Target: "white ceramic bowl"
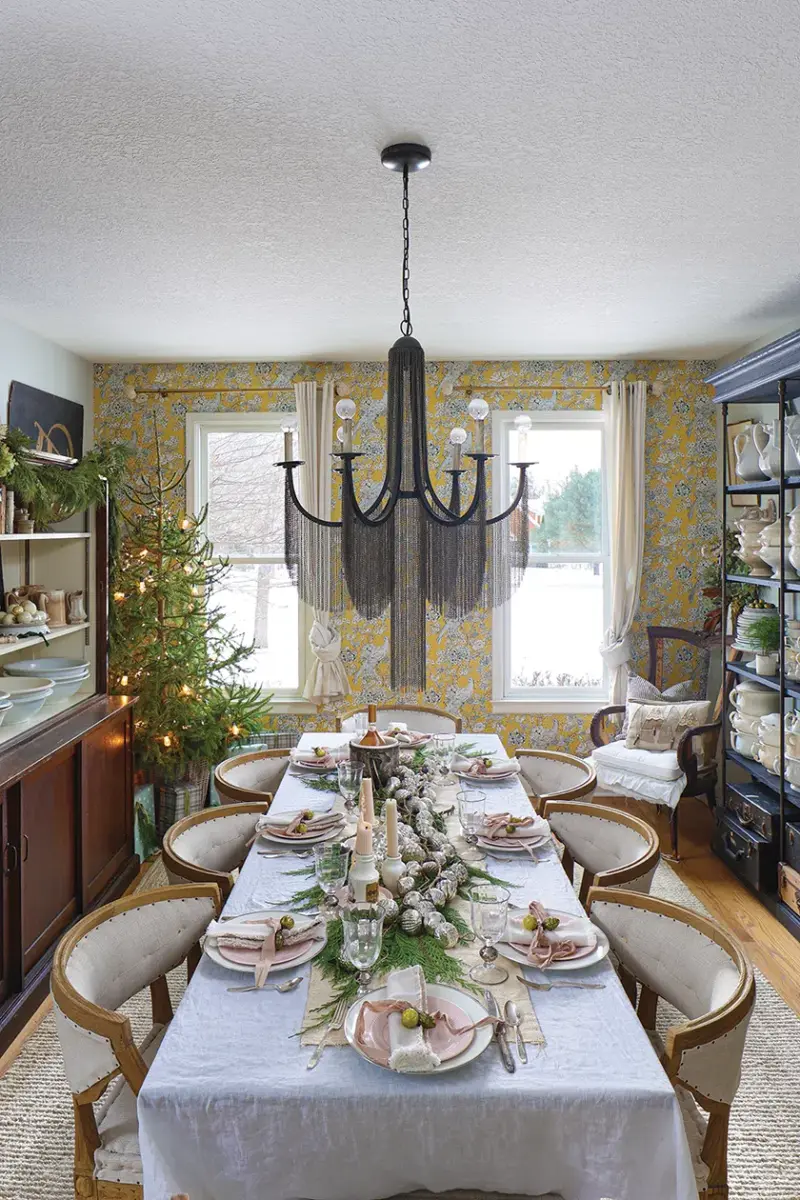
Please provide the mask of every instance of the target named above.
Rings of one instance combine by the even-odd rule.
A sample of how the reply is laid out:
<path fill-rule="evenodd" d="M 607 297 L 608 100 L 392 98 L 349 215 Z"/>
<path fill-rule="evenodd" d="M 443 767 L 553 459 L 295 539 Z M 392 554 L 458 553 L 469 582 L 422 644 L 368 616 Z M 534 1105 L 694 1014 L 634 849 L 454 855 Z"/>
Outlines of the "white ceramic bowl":
<path fill-rule="evenodd" d="M 752 716 L 739 712 L 735 709 L 731 709 L 728 714 L 729 721 L 735 731 L 747 735 L 749 734 L 755 736 L 758 732 L 760 718 L 757 716 Z"/>
<path fill-rule="evenodd" d="M 779 546 L 762 546 L 758 552 L 760 557 L 773 568 L 773 579 L 777 575 L 780 562 L 780 550 Z M 790 561 L 791 557 L 791 551 L 784 551 L 784 572 L 787 578 L 794 580 L 797 576 Z"/>
<path fill-rule="evenodd" d="M 755 746 L 755 756 L 758 760 L 766 769 L 770 774 L 778 774 L 778 765 L 779 753 L 774 747 L 768 746 L 764 746 L 760 741 L 756 741 Z"/>
<path fill-rule="evenodd" d="M 732 689 L 731 697 L 739 713 L 748 716 L 759 716 L 779 710 L 780 700 L 778 693 L 761 686 L 749 680 L 745 680 Z"/>
<path fill-rule="evenodd" d="M 59 679 L 55 680 L 51 696 L 47 698 L 46 703 L 53 704 L 68 698 L 78 692 L 84 681 L 89 675 L 88 670 L 84 675 L 75 678 Z"/>
<path fill-rule="evenodd" d="M 53 690 L 52 685 L 45 687 L 16 692 L 12 690 L 12 703 L 5 717 L 6 725 L 18 724 L 27 721 L 37 714 L 52 694 Z M 27 683 L 28 681 L 8 679 L 4 679 L 4 683 L 9 684 L 16 682 L 21 683 Z"/>
<path fill-rule="evenodd" d="M 69 678 L 82 677 L 89 671 L 90 665 L 87 661 L 78 659 L 53 657 L 31 660 L 26 660 L 7 664 L 4 668 L 5 674 L 13 676 L 29 678 L 41 677 L 57 680 Z"/>
<path fill-rule="evenodd" d="M 731 739 L 732 748 L 746 757 L 751 758 L 756 758 L 756 749 L 757 737 L 754 735 L 746 735 L 734 733 Z"/>

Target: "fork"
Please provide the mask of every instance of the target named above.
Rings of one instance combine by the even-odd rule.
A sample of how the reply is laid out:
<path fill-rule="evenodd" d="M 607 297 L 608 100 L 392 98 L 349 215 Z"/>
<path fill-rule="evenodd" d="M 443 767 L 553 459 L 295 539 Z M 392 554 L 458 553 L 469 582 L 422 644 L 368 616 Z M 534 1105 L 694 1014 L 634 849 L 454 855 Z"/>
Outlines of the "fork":
<path fill-rule="evenodd" d="M 342 997 L 337 1004 L 332 1018 L 307 1064 L 307 1069 L 314 1069 L 318 1063 L 323 1053 L 329 1038 L 333 1033 L 339 1031 L 343 1026 L 348 1005 L 348 1001 Z"/>
<path fill-rule="evenodd" d="M 298 850 L 294 851 L 289 850 L 283 851 L 264 851 L 260 850 L 256 853 L 262 857 L 274 858 L 285 857 L 289 857 L 306 858 L 311 857 L 312 851 L 302 851 Z"/>

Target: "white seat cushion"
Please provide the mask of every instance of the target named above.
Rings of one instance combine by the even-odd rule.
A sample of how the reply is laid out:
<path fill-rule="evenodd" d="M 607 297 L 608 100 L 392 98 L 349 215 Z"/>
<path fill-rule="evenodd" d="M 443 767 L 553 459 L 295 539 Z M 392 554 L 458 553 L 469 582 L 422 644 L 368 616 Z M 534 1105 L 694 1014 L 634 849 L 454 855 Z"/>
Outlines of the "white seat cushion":
<path fill-rule="evenodd" d="M 121 1076 L 109 1087 L 98 1106 L 97 1121 L 101 1144 L 95 1153 L 95 1177 L 105 1181 L 142 1185 L 142 1173 L 139 1142 L 136 1098 L 127 1082 Z M 149 1069 L 166 1031 L 166 1026 L 154 1025 L 139 1047 L 142 1056 Z"/>
<path fill-rule="evenodd" d="M 594 762 L 605 767 L 641 775 L 647 778 L 671 782 L 680 778 L 682 774 L 675 750 L 660 751 L 656 752 L 635 748 L 628 748 L 623 742 L 613 742 L 607 745 L 595 748 L 591 756 Z"/>

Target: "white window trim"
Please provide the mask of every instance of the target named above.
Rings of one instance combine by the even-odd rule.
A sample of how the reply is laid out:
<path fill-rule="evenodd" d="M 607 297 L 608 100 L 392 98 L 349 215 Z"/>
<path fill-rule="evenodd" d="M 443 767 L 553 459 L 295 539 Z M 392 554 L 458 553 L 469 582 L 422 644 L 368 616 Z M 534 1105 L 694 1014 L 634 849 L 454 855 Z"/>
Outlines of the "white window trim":
<path fill-rule="evenodd" d="M 492 712 L 500 714 L 520 713 L 583 714 L 594 713 L 609 703 L 609 678 L 604 664 L 603 687 L 583 692 L 577 689 L 513 689 L 509 682 L 510 602 L 493 610 L 492 621 Z M 509 466 L 508 434 L 520 412 L 516 410 L 495 410 L 492 416 L 492 447 L 498 456 L 493 474 L 493 511 L 500 511 L 507 503 L 507 482 Z M 533 423 L 533 430 L 528 437 L 535 437 L 536 425 L 558 429 L 595 428 L 606 429 L 606 414 L 603 410 L 533 411 L 528 413 Z M 601 452 L 601 476 L 603 483 L 603 545 L 601 554 L 579 554 L 547 557 L 551 560 L 562 557 L 566 561 L 598 561 L 604 564 L 604 626 L 608 624 L 610 608 L 607 481 L 606 462 L 606 439 L 604 435 Z"/>
<path fill-rule="evenodd" d="M 229 429 L 236 431 L 258 430 L 278 433 L 288 419 L 295 417 L 295 412 L 255 412 L 187 413 L 185 436 L 186 455 L 189 465 L 186 480 L 187 507 L 196 516 L 202 509 L 208 492 L 207 467 L 207 436 L 210 431 Z M 301 602 L 298 615 L 298 669 L 300 689 L 262 689 L 272 696 L 271 712 L 276 713 L 316 713 L 317 707 L 302 696 L 301 691 L 310 668 L 310 653 L 309 636 L 313 619 L 313 610 Z M 283 561 L 273 556 L 249 557 L 229 556 L 232 562 L 247 565 Z"/>

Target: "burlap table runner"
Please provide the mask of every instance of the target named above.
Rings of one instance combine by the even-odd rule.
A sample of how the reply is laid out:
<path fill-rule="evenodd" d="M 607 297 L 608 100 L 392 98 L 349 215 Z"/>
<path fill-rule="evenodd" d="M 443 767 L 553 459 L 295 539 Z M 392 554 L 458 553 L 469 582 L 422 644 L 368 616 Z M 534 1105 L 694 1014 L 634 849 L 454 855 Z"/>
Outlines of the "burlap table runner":
<path fill-rule="evenodd" d="M 545 1045 L 545 1040 L 535 1014 L 528 989 L 516 979 L 516 975 L 522 968 L 517 964 L 504 959 L 503 964 L 509 968 L 509 978 L 505 983 L 493 986 L 491 990 L 501 1011 L 508 1000 L 512 1000 L 517 1006 L 520 1015 L 523 1040 L 528 1044 L 538 1046 Z M 308 1028 L 319 1020 L 318 1009 L 334 1001 L 335 991 L 324 977 L 317 966 L 312 964 L 312 968 L 300 1041 L 303 1046 L 314 1046 L 320 1042 L 326 1027 Z M 459 944 L 451 953 L 464 964 L 465 972 L 480 961 L 480 944 L 477 940 L 466 945 Z M 458 818 L 453 814 L 446 819 L 447 833 L 459 853 L 463 853 L 467 848 L 461 836 Z M 459 897 L 452 906 L 470 923 L 470 904 Z M 330 1036 L 327 1045 L 342 1046 L 348 1044 L 341 1029 Z M 456 789 L 442 788 L 440 794 L 442 803 L 449 799 L 451 789 L 454 798 Z M 374 982 L 375 987 L 381 986 L 386 980 L 376 975 Z"/>

